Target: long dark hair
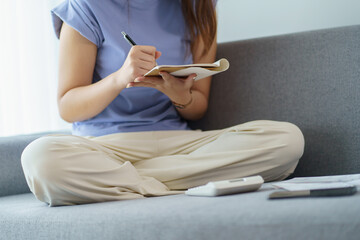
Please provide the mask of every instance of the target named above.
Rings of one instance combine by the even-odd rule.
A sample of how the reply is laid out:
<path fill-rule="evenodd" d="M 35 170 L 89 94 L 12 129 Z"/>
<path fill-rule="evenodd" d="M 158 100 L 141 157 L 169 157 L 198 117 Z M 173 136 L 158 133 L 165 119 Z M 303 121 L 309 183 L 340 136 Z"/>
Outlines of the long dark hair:
<path fill-rule="evenodd" d="M 199 36 L 201 37 L 205 47 L 204 48 L 202 55 L 206 54 L 215 39 L 217 28 L 217 23 L 214 2 L 213 4 L 213 0 L 195 0 L 195 4 L 193 0 L 182 0 L 182 11 L 186 22 L 188 27 L 188 32 L 192 41 L 190 46 L 192 51 L 194 50 L 194 40 Z"/>

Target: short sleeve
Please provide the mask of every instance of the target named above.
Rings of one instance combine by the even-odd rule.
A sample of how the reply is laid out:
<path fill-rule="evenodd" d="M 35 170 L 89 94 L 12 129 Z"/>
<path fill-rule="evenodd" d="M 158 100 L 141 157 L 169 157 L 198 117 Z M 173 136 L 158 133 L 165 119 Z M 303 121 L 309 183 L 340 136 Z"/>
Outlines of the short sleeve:
<path fill-rule="evenodd" d="M 59 39 L 60 35 L 60 32 L 63 22 L 67 23 L 68 25 L 72 27 L 79 32 L 79 33 L 99 47 L 100 47 L 104 39 L 99 22 L 98 21 L 91 6 L 91 3 L 85 0 L 67 0 L 51 10 L 51 14 L 54 28 L 56 35 Z"/>

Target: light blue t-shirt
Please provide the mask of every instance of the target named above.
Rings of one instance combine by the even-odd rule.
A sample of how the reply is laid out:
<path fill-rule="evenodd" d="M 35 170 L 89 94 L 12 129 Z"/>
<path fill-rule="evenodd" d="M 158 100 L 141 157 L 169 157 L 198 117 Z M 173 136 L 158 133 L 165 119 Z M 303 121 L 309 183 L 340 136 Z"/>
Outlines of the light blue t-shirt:
<path fill-rule="evenodd" d="M 192 63 L 192 56 L 188 50 L 189 40 L 186 35 L 185 22 L 182 13 L 180 0 L 67 0 L 52 10 L 53 23 L 58 38 L 63 21 L 71 26 L 98 47 L 98 51 L 93 78 L 94 83 L 117 71 L 123 64 L 131 47 L 120 32 L 125 31 L 139 45 L 152 45 L 162 52 L 162 56 L 157 60 L 157 64 L 187 64 Z M 73 123 L 73 134 L 84 136 L 97 136 L 122 132 L 169 130 L 186 130 L 190 129 L 187 124 L 179 115 L 167 96 L 154 88 L 134 87 L 123 90 L 109 106 L 98 115 L 88 120 Z"/>

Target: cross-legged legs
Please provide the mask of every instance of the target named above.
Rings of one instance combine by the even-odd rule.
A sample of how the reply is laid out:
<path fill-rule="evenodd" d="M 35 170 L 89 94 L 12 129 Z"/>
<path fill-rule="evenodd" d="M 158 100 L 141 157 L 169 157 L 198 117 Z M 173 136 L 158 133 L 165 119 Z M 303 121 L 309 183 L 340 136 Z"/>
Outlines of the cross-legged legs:
<path fill-rule="evenodd" d="M 255 175 L 262 175 L 266 181 L 280 180 L 285 178 L 293 172 L 304 150 L 304 140 L 301 131 L 294 125 L 286 122 L 264 121 L 254 121 L 225 129 L 212 131 L 170 131 L 123 133 L 108 135 L 100 137 L 82 137 L 67 135 L 51 135 L 36 140 L 25 149 L 22 156 L 22 163 L 27 182 L 31 190 L 39 200 L 46 202 L 53 206 L 138 198 L 182 193 L 182 190 L 212 181 Z"/>

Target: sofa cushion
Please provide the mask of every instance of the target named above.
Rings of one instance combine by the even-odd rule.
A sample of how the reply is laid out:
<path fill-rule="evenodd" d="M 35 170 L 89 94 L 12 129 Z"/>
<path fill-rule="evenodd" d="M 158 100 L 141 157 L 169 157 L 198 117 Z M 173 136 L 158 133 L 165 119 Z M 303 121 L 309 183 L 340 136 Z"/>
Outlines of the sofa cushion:
<path fill-rule="evenodd" d="M 3 239 L 35 239 L 39 240 L 64 239 L 88 240 L 93 239 L 125 239 L 129 240 L 148 239 L 160 240 L 179 239 L 183 240 L 234 239 L 328 239 L 357 239 L 360 235 L 360 194 L 342 197 L 306 198 L 274 200 L 267 200 L 268 195 L 271 191 L 265 189 L 257 192 L 217 197 L 192 197 L 184 195 L 178 195 L 131 200 L 51 208 L 39 201 L 31 194 L 25 194 L 0 198 L 0 231 Z"/>

